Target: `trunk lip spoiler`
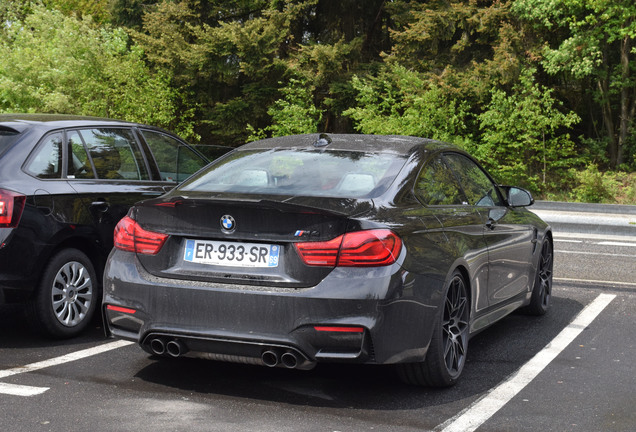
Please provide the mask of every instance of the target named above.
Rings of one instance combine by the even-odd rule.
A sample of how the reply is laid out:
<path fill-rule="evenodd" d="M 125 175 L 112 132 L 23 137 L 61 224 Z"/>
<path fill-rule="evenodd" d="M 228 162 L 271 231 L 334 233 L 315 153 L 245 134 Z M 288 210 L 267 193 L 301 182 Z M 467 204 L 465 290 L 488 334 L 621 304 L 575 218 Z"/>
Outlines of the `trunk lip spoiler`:
<path fill-rule="evenodd" d="M 232 202 L 240 204 L 250 204 L 256 206 L 265 206 L 269 208 L 283 212 L 299 212 L 322 214 L 348 217 L 352 217 L 367 212 L 375 207 L 374 200 L 369 198 L 365 199 L 332 197 L 320 198 L 329 201 L 350 201 L 356 211 L 352 212 L 340 211 L 332 208 L 308 204 L 304 202 L 300 203 L 290 202 L 299 197 L 288 197 L 281 200 L 277 200 L 266 198 L 226 197 L 217 196 L 209 197 L 198 197 L 179 195 L 166 200 L 165 198 L 150 199 L 139 204 L 140 206 L 157 207 L 174 207 L 181 205 L 185 202 L 207 204 L 222 203 L 224 204 Z M 307 200 L 314 197 L 301 197 Z"/>

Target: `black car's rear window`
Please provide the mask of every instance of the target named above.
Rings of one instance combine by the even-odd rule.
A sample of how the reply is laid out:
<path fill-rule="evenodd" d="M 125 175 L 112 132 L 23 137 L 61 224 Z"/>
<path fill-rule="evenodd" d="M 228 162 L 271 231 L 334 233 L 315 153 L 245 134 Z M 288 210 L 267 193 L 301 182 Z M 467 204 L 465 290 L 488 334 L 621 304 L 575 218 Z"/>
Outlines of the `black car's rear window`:
<path fill-rule="evenodd" d="M 388 188 L 406 160 L 404 156 L 386 153 L 371 153 L 360 151 L 336 151 L 276 149 L 272 150 L 260 150 L 238 151 L 220 159 L 177 188 L 183 191 L 271 194 L 278 195 L 342 197 L 355 198 L 372 198 L 380 195 Z"/>
<path fill-rule="evenodd" d="M 0 155 L 4 153 L 4 151 L 12 145 L 18 138 L 20 134 L 19 132 L 11 128 L 0 126 Z"/>

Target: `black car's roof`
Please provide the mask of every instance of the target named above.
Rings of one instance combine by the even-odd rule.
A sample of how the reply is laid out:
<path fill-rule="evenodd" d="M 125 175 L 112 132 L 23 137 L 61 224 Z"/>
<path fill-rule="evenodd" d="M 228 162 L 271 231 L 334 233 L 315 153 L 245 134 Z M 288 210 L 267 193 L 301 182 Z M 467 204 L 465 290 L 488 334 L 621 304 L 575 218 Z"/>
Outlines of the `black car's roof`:
<path fill-rule="evenodd" d="M 455 145 L 429 139 L 409 136 L 389 135 L 334 134 L 308 134 L 270 138 L 252 142 L 240 147 L 240 150 L 269 149 L 298 149 L 321 148 L 332 150 L 365 151 L 372 152 L 388 152 L 406 155 L 412 153 L 415 147 L 428 151 L 432 151 L 449 148 L 456 149 Z M 315 144 L 320 138 L 324 138 L 328 144 L 321 146 Z"/>
<path fill-rule="evenodd" d="M 20 131 L 22 131 L 35 126 L 47 129 L 53 129 L 70 127 L 87 126 L 98 124 L 100 125 L 125 126 L 142 125 L 137 123 L 105 118 L 85 116 L 66 115 L 58 114 L 0 114 L 0 125 Z"/>

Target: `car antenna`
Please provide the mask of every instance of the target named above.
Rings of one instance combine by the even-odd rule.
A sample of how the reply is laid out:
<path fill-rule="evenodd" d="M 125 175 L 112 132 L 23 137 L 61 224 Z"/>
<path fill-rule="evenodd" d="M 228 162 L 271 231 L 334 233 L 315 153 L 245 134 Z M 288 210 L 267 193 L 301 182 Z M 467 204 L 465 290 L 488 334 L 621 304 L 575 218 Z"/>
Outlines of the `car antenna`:
<path fill-rule="evenodd" d="M 318 138 L 313 144 L 316 147 L 324 147 L 332 143 L 332 139 L 325 133 L 321 133 Z"/>

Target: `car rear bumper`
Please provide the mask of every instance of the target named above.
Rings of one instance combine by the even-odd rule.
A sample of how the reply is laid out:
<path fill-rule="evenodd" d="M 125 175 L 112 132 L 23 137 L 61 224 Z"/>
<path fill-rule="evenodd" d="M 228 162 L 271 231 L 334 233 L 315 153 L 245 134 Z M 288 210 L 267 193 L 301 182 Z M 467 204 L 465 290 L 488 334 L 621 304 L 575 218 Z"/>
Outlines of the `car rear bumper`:
<path fill-rule="evenodd" d="M 310 368 L 317 362 L 391 363 L 424 360 L 439 299 L 437 281 L 430 280 L 430 285 L 423 284 L 424 278 L 408 274 L 398 265 L 360 269 L 336 269 L 315 287 L 295 289 L 209 283 L 155 277 L 146 272 L 133 253 L 114 250 L 106 266 L 104 280 L 104 314 L 106 329 L 113 336 L 135 341 L 150 353 L 178 356 L 189 355 L 229 361 L 304 368 Z"/>
<path fill-rule="evenodd" d="M 46 245 L 37 240 L 25 239 L 19 235 L 18 229 L 14 228 L 0 228 L 0 303 L 11 303 L 27 300 L 37 284 L 40 268 L 36 265 L 39 263 L 42 250 L 46 251 Z"/>

